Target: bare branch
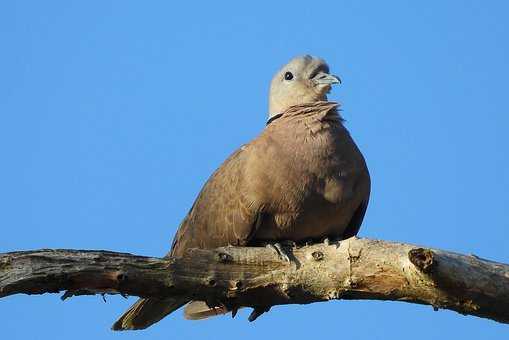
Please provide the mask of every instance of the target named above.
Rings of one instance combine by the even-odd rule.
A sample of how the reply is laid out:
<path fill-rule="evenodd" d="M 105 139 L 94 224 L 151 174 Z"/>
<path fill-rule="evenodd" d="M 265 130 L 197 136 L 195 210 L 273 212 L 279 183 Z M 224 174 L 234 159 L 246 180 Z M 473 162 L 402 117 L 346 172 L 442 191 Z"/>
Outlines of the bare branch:
<path fill-rule="evenodd" d="M 420 248 L 412 245 L 365 239 L 352 238 L 337 244 L 323 243 L 292 249 L 292 263 L 282 261 L 273 249 L 248 247 L 225 247 L 212 250 L 191 249 L 183 258 L 160 259 L 106 251 L 60 250 L 39 250 L 0 254 L 0 297 L 21 293 L 28 294 L 67 291 L 63 298 L 75 295 L 106 293 L 152 297 L 161 297 L 177 294 L 187 296 L 191 299 L 219 302 L 231 307 L 249 306 L 259 310 L 267 310 L 270 306 L 282 304 L 303 304 L 334 299 L 367 299 L 403 301 L 424 304 L 490 319 L 509 324 L 509 266 L 479 258 L 434 249 Z"/>

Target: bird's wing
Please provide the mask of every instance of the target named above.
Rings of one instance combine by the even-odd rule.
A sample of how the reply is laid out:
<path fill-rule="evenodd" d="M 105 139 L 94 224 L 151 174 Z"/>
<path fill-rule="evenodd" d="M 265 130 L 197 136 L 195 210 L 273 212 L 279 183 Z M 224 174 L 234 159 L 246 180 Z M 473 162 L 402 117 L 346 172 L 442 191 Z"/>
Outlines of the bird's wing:
<path fill-rule="evenodd" d="M 229 245 L 245 245 L 253 234 L 260 219 L 260 207 L 250 200 L 247 180 L 245 174 L 246 163 L 249 156 L 249 144 L 243 146 L 237 150 L 216 170 L 205 184 L 189 212 L 183 221 L 174 239 L 170 256 L 181 256 L 188 248 L 212 248 Z"/>
<path fill-rule="evenodd" d="M 351 219 L 349 224 L 345 230 L 342 237 L 344 239 L 349 238 L 356 235 L 358 233 L 365 215 L 367 209 L 369 198 L 365 199 L 367 200 L 362 201 L 358 208 L 355 211 Z"/>
<path fill-rule="evenodd" d="M 348 225 L 343 234 L 344 239 L 354 236 L 358 233 L 364 218 L 368 205 L 370 197 L 371 185 L 371 181 L 369 172 L 366 167 L 364 162 L 362 162 L 364 165 L 363 176 L 362 174 L 355 185 L 354 190 L 362 193 L 360 199 L 360 204 L 356 207 Z"/>

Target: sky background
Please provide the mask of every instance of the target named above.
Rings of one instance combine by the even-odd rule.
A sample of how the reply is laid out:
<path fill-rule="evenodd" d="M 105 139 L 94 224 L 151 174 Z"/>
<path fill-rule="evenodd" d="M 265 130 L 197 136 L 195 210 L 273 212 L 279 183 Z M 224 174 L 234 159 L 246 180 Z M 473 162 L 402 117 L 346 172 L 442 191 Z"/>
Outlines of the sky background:
<path fill-rule="evenodd" d="M 268 85 L 273 73 L 293 56 L 307 53 L 323 57 L 344 82 L 329 97 L 342 103 L 346 124 L 367 160 L 372 178 L 372 199 L 360 235 L 437 247 L 509 263 L 508 230 L 509 158 L 508 154 L 509 4 L 504 1 L 324 1 L 258 2 L 250 5 L 242 2 L 98 1 L 4 1 L 0 6 L 0 252 L 45 248 L 105 249 L 154 256 L 164 255 L 177 228 L 206 179 L 232 151 L 261 132 L 266 119 Z M 114 333 L 108 327 L 136 299 L 110 295 L 105 304 L 100 296 L 74 298 L 63 302 L 54 293 L 41 296 L 13 296 L 0 300 L 0 315 L 3 339 L 268 339 L 278 337 L 298 339 L 336 337 L 355 339 L 415 339 L 507 339 L 509 326 L 448 311 L 433 312 L 432 307 L 393 302 L 345 301 L 277 307 L 253 323 L 247 322 L 248 310 L 242 310 L 237 318 L 222 317 L 200 322 L 185 321 L 179 311 L 146 331 Z"/>

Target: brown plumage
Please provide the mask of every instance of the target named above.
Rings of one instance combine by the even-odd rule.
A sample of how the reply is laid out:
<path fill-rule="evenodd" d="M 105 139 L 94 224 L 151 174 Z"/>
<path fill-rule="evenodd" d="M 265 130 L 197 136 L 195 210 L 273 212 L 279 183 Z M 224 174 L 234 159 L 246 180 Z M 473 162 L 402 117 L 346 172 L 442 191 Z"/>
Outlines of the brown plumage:
<path fill-rule="evenodd" d="M 363 157 L 345 127 L 337 111 L 338 104 L 326 101 L 326 96 L 331 84 L 338 82 L 338 78 L 329 75 L 327 65 L 321 59 L 305 56 L 293 60 L 277 73 L 272 82 L 271 89 L 269 124 L 257 138 L 235 151 L 214 173 L 206 183 L 176 234 L 169 256 L 181 256 L 189 248 L 214 248 L 227 245 L 256 246 L 266 242 L 320 240 L 325 237 L 346 238 L 357 234 L 367 207 L 370 191 L 370 177 Z M 145 328 L 188 302 L 185 298 L 174 297 L 162 300 L 152 299 L 141 299 L 114 324 L 113 329 L 117 330 Z M 192 303 L 186 310 L 186 319 L 198 319 L 225 312 L 225 309 L 210 309 L 202 303 Z"/>

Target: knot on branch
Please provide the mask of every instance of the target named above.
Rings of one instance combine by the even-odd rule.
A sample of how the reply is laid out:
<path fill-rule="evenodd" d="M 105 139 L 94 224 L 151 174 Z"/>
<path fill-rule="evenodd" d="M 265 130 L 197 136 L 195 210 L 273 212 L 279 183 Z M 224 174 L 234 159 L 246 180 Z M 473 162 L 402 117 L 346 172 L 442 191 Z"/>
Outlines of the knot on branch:
<path fill-rule="evenodd" d="M 319 251 L 314 251 L 312 254 L 313 259 L 316 261 L 320 261 L 324 259 L 324 255 L 323 252 Z"/>
<path fill-rule="evenodd" d="M 430 249 L 420 248 L 414 248 L 409 251 L 408 255 L 411 262 L 421 271 L 425 273 L 429 273 L 436 264 L 436 262 L 434 259 L 434 253 Z"/>
<path fill-rule="evenodd" d="M 127 281 L 128 277 L 128 275 L 122 272 L 121 272 L 116 275 L 116 281 L 117 279 L 118 283 L 121 283 Z"/>
<path fill-rule="evenodd" d="M 217 260 L 221 263 L 229 263 L 233 262 L 233 258 L 231 255 L 224 252 L 218 252 L 217 255 Z"/>
<path fill-rule="evenodd" d="M 7 256 L 3 258 L 0 258 L 0 270 L 5 270 L 10 268 L 11 262 L 11 258 Z"/>

